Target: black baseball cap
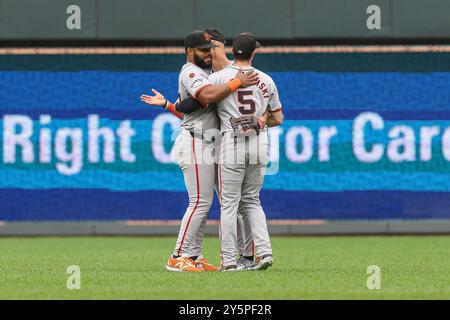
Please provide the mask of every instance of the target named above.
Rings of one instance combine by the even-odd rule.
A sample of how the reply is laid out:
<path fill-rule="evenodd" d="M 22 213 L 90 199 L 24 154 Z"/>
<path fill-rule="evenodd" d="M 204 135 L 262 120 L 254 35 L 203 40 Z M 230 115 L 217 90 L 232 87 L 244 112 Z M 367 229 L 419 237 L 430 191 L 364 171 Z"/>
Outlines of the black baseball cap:
<path fill-rule="evenodd" d="M 235 57 L 239 58 L 248 59 L 255 50 L 257 48 L 261 47 L 260 43 L 256 40 L 254 35 L 248 32 L 243 32 L 245 33 L 240 33 L 235 36 L 233 40 L 233 53 Z"/>
<path fill-rule="evenodd" d="M 210 28 L 205 29 L 205 30 L 212 38 L 212 40 L 215 40 L 220 42 L 224 44 L 225 46 L 226 42 L 225 36 L 216 29 Z"/>
<path fill-rule="evenodd" d="M 201 48 L 199 49 L 206 48 L 211 48 L 215 46 L 211 43 L 212 38 L 206 31 L 200 30 L 194 30 L 186 36 L 184 42 L 185 48 Z"/>

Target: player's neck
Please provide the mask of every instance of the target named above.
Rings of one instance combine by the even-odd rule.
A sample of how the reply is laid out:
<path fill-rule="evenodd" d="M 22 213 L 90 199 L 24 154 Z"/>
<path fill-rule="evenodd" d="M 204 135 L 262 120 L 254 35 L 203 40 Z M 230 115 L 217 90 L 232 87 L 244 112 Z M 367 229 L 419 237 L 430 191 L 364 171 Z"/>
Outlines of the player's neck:
<path fill-rule="evenodd" d="M 235 60 L 233 64 L 234 66 L 239 67 L 251 67 L 252 65 L 251 66 L 251 61 Z"/>
<path fill-rule="evenodd" d="M 226 54 L 224 54 L 220 56 L 215 56 L 213 59 L 213 64 L 212 62 L 213 67 L 213 71 L 216 72 L 221 70 L 225 68 L 231 64 L 231 62 L 226 56 Z"/>

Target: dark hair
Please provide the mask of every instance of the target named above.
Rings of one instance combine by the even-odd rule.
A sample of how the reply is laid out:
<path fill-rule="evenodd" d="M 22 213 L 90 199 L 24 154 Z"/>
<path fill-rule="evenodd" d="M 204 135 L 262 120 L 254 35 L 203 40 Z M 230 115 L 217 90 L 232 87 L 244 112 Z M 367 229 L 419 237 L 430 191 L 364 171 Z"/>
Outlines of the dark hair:
<path fill-rule="evenodd" d="M 204 30 L 210 35 L 212 39 L 220 42 L 224 44 L 225 46 L 226 42 L 225 36 L 216 29 L 212 28 L 208 28 Z"/>
<path fill-rule="evenodd" d="M 250 52 L 240 53 L 235 52 L 234 49 L 232 50 L 233 54 L 234 60 L 245 61 L 250 59 L 254 51 Z"/>
<path fill-rule="evenodd" d="M 233 54 L 235 59 L 242 60 L 246 60 L 250 59 L 256 48 L 258 48 L 262 45 L 255 39 L 254 35 L 248 32 L 243 32 L 245 33 L 240 33 L 236 35 L 233 39 Z"/>

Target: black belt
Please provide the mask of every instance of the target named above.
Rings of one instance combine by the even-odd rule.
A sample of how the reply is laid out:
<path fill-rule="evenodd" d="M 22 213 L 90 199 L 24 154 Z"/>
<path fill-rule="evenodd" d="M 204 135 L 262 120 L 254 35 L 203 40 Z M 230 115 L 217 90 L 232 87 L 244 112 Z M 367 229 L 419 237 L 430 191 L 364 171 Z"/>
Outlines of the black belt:
<path fill-rule="evenodd" d="M 203 133 L 199 133 L 191 131 L 189 131 L 191 137 L 198 139 L 203 140 L 209 143 L 214 143 L 216 139 L 215 135 L 214 137 L 213 135 L 210 140 L 207 140 L 204 135 Z"/>
<path fill-rule="evenodd" d="M 236 130 L 234 131 L 225 131 L 221 133 L 222 136 L 226 136 L 224 135 L 228 134 L 233 137 L 237 137 L 238 136 L 238 132 Z"/>
<path fill-rule="evenodd" d="M 189 132 L 191 136 L 191 137 L 203 140 L 205 140 L 205 138 L 202 132 L 201 134 L 196 132 L 190 131 Z"/>
<path fill-rule="evenodd" d="M 220 134 L 223 136 L 224 136 L 229 133 L 231 133 L 230 136 L 233 137 L 243 136 L 245 135 L 241 135 L 238 130 L 233 130 L 235 131 L 225 131 Z M 258 135 L 265 129 L 260 129 L 258 133 L 256 134 Z M 246 136 L 244 137 L 249 137 L 247 136 Z"/>

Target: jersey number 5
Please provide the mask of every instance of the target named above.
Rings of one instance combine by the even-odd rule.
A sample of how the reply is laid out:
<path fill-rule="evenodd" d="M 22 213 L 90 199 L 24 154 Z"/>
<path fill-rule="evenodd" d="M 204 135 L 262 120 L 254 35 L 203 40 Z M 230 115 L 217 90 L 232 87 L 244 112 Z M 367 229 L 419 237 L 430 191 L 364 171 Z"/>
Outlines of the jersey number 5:
<path fill-rule="evenodd" d="M 246 98 L 246 96 L 252 96 L 254 92 L 250 91 L 238 91 L 238 101 L 243 105 L 238 107 L 241 114 L 245 115 L 252 114 L 255 112 L 255 102 L 250 98 Z"/>

